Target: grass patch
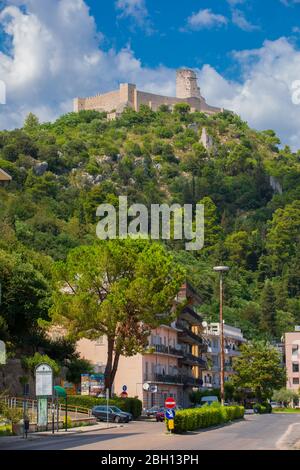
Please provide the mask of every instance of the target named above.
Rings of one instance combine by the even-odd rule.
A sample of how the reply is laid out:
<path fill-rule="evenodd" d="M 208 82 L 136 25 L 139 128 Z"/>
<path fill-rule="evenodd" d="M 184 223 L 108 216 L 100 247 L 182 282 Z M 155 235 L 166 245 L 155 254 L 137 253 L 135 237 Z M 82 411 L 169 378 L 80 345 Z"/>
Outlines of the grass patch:
<path fill-rule="evenodd" d="M 273 413 L 300 413 L 300 409 L 296 408 L 273 408 Z"/>

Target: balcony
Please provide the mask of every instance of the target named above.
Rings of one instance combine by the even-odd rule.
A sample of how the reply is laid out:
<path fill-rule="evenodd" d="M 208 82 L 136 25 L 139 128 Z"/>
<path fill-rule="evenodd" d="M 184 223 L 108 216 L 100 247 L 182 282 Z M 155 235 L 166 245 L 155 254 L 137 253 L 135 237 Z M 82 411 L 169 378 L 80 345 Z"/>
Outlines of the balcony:
<path fill-rule="evenodd" d="M 190 324 L 194 326 L 201 326 L 202 329 L 202 321 L 203 321 L 202 317 L 195 312 L 190 306 L 186 306 L 183 310 L 180 315 L 180 318 L 187 321 Z"/>
<path fill-rule="evenodd" d="M 194 366 L 195 365 L 200 367 L 204 370 L 207 366 L 207 364 L 205 360 L 188 352 L 183 352 L 183 357 L 181 360 L 181 362 L 186 364 Z"/>
<path fill-rule="evenodd" d="M 185 343 L 187 343 L 191 345 L 195 345 L 199 346 L 202 352 L 206 352 L 207 348 L 207 346 L 202 337 L 188 329 L 183 323 L 179 322 L 178 321 L 176 325 L 179 330 L 178 335 L 179 340 Z"/>
<path fill-rule="evenodd" d="M 179 358 L 183 357 L 183 353 L 181 349 L 179 349 L 169 346 L 167 346 L 163 344 L 150 344 L 146 350 L 148 354 L 154 353 L 159 354 L 175 356 Z"/>
<path fill-rule="evenodd" d="M 207 346 L 207 352 L 213 354 L 218 354 L 220 353 L 220 349 L 219 347 Z"/>
<path fill-rule="evenodd" d="M 182 385 L 182 382 L 181 377 L 178 373 L 177 375 L 163 374 L 153 373 L 155 374 L 147 375 L 145 377 L 145 381 L 148 382 L 161 383 Z"/>
<path fill-rule="evenodd" d="M 196 386 L 201 387 L 203 384 L 203 380 L 201 379 L 190 376 L 182 376 L 182 381 L 185 386 Z"/>
<path fill-rule="evenodd" d="M 146 375 L 145 377 L 145 381 L 148 382 L 171 384 L 190 386 L 202 386 L 203 382 L 202 379 L 199 379 L 192 376 L 179 374 L 175 375 L 164 374 L 160 374 L 154 373 L 156 374 Z"/>

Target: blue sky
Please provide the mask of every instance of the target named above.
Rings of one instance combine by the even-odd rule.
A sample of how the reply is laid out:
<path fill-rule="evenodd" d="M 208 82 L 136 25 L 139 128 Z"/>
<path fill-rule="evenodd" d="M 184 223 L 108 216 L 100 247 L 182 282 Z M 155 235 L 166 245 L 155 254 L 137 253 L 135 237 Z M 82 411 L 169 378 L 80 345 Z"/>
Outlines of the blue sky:
<path fill-rule="evenodd" d="M 161 63 L 169 67 L 174 68 L 184 65 L 191 67 L 201 67 L 206 63 L 210 64 L 219 71 L 232 78 L 239 74 L 239 70 L 232 59 L 232 50 L 254 49 L 261 47 L 265 39 L 274 40 L 282 36 L 286 36 L 298 43 L 300 36 L 300 3 L 290 2 L 286 3 L 279 0 L 247 0 L 239 2 L 220 0 L 148 0 L 143 2 L 147 12 L 144 18 L 131 16 L 120 17 L 120 10 L 116 10 L 115 1 L 88 0 L 87 2 L 100 29 L 106 38 L 106 47 L 114 47 L 118 49 L 129 43 L 137 56 L 142 59 L 144 65 L 154 67 Z M 190 27 L 187 20 L 192 14 L 207 9 L 214 14 L 221 15 L 229 21 L 225 25 L 215 23 L 208 27 Z M 241 14 L 237 17 L 243 16 L 250 25 L 244 24 L 244 29 L 231 19 L 235 11 Z M 299 27 L 298 33 L 292 32 L 295 27 Z"/>
<path fill-rule="evenodd" d="M 300 148 L 300 104 L 292 99 L 295 83 L 300 89 L 300 0 L 58 0 L 0 0 L 0 85 L 6 86 L 6 104 L 0 104 L 0 129 L 13 128 L 21 125 L 28 112 L 32 111 L 44 122 L 72 110 L 72 99 L 77 96 L 88 96 L 117 88 L 120 81 L 136 83 L 138 88 L 157 93 L 171 95 L 175 94 L 175 72 L 178 67 L 187 66 L 195 69 L 202 94 L 210 104 L 233 110 L 257 129 L 275 129 L 284 144 L 288 144 L 295 149 Z"/>

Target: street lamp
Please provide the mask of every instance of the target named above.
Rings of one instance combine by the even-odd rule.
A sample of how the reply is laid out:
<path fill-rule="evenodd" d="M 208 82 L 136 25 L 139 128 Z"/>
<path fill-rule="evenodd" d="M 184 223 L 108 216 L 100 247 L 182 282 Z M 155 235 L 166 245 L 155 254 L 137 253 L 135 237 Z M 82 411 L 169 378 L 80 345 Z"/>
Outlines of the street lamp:
<path fill-rule="evenodd" d="M 224 335 L 223 312 L 223 273 L 228 272 L 230 267 L 224 266 L 215 266 L 213 269 L 214 271 L 219 273 L 220 285 L 220 309 L 219 313 L 220 333 L 220 346 L 221 350 L 220 361 L 221 361 L 220 368 L 220 386 L 221 404 L 224 405 Z"/>

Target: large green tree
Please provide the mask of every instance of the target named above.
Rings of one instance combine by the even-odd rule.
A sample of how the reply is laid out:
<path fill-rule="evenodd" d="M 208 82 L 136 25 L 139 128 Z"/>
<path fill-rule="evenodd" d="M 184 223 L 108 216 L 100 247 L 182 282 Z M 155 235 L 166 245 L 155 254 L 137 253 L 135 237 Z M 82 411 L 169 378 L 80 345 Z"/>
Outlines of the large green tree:
<path fill-rule="evenodd" d="M 252 341 L 254 342 L 244 344 L 241 348 L 241 355 L 234 359 L 234 366 L 235 374 L 232 379 L 233 384 L 239 389 L 251 390 L 259 400 L 264 400 L 272 397 L 273 391 L 284 386 L 286 379 L 286 374 L 284 369 L 281 364 L 279 352 L 271 345 L 263 341 Z"/>
<path fill-rule="evenodd" d="M 48 282 L 41 272 L 31 263 L 30 263 L 25 255 L 20 253 L 12 254 L 0 249 L 0 281 L 2 294 L 1 294 L 0 317 L 0 329 L 4 334 L 4 339 L 6 339 L 11 343 L 12 347 L 20 348 L 28 351 L 35 352 L 44 334 L 39 327 L 39 319 L 47 320 L 50 303 L 50 287 Z"/>
<path fill-rule="evenodd" d="M 54 274 L 57 288 L 54 298 L 54 306 L 52 310 L 53 321 L 63 324 L 71 336 L 77 339 L 84 337 L 93 339 L 102 336 L 107 337 L 107 360 L 105 372 L 105 385 L 111 391 L 121 355 L 132 356 L 144 349 L 151 329 L 162 323 L 168 323 L 171 319 L 171 312 L 175 297 L 184 279 L 184 271 L 174 261 L 172 256 L 161 244 L 140 240 L 127 240 L 102 241 L 90 246 L 83 246 L 69 252 L 66 262 L 56 263 Z"/>

